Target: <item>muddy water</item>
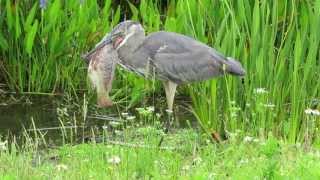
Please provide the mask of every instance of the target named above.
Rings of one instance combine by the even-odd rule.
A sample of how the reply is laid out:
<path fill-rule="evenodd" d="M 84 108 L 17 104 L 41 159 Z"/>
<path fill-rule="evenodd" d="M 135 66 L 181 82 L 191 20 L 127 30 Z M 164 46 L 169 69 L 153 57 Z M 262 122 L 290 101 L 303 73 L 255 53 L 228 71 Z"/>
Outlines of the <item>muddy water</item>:
<path fill-rule="evenodd" d="M 31 127 L 33 119 L 34 123 L 40 126 L 47 127 L 55 126 L 57 117 L 56 109 L 57 105 L 56 102 L 57 100 L 53 98 L 40 96 L 38 97 L 10 97 L 2 97 L 2 101 L 0 98 L 0 133 L 4 134 L 9 132 L 15 134 L 21 132 L 24 126 L 27 129 Z"/>
<path fill-rule="evenodd" d="M 61 140 L 61 120 L 64 126 L 73 130 L 81 128 L 85 130 L 85 134 L 90 134 L 93 128 L 99 132 L 105 127 L 109 125 L 110 121 L 121 121 L 121 113 L 125 111 L 115 107 L 113 108 L 96 108 L 94 99 L 88 103 L 88 111 L 85 122 L 83 120 L 83 109 L 82 104 L 83 100 L 77 100 L 82 103 L 77 104 L 76 101 L 73 102 L 69 100 L 67 102 L 64 97 L 46 96 L 27 96 L 19 97 L 10 95 L 12 96 L 0 96 L 0 136 L 4 137 L 21 136 L 26 129 L 31 134 L 33 133 L 35 128 L 46 134 L 46 138 Z M 187 125 L 185 120 L 190 120 L 192 124 L 195 124 L 196 122 L 192 114 L 185 109 L 178 106 L 181 108 L 176 108 L 175 124 L 175 128 L 180 127 L 184 127 Z M 129 114 L 138 117 L 129 123 L 133 124 L 139 122 L 139 115 L 134 108 L 129 110 Z M 165 121 L 167 116 L 163 113 L 162 116 L 161 121 Z M 156 113 L 161 113 L 159 109 L 156 108 Z M 166 108 L 159 108 L 164 110 Z M 156 105 L 154 106 L 158 107 L 160 106 Z"/>

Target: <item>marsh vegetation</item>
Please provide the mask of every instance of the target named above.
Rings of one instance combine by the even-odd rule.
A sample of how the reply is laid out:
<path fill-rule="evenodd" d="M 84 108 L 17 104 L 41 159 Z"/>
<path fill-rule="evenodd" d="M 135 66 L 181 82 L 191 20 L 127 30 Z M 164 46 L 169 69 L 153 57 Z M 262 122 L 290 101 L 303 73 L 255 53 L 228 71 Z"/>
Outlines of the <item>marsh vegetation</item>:
<path fill-rule="evenodd" d="M 101 178 L 106 176 L 116 178 L 210 178 L 242 177 L 279 178 L 319 178 L 320 116 L 320 35 L 320 1 L 256 1 L 247 0 L 231 1 L 227 0 L 215 1 L 210 0 L 126 1 L 119 3 L 108 0 L 81 1 L 77 0 L 20 1 L 0 0 L 0 122 L 5 128 L 1 128 L 0 159 L 0 176 L 10 179 L 25 177 L 29 175 L 33 177 L 49 178 L 55 176 L 63 178 L 74 177 Z M 213 47 L 224 54 L 234 57 L 242 63 L 247 73 L 243 80 L 228 76 L 179 87 L 175 109 L 175 128 L 167 136 L 164 146 L 177 149 L 160 149 L 154 148 L 162 132 L 162 122 L 167 119 L 164 91 L 157 80 L 147 80 L 117 67 L 113 88 L 110 94 L 115 106 L 109 109 L 100 109 L 95 106 L 96 97 L 87 80 L 87 66 L 80 56 L 89 50 L 108 32 L 123 19 L 132 19 L 142 23 L 147 33 L 163 30 L 181 33 L 192 37 Z M 212 143 L 212 134 L 219 134 L 221 141 Z M 58 127 L 53 134 L 51 129 L 41 129 Z"/>

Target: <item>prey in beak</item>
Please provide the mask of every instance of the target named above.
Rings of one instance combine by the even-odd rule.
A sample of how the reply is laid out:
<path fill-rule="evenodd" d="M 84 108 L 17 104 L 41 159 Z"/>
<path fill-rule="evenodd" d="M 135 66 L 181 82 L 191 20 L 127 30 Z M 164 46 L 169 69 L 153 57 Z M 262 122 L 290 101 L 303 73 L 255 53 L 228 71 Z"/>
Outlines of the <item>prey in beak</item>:
<path fill-rule="evenodd" d="M 112 39 L 114 36 L 109 35 L 104 38 L 96 45 L 94 49 L 85 54 L 81 56 L 89 65 L 88 70 L 88 76 L 92 85 L 96 89 L 97 93 L 97 103 L 99 107 L 108 107 L 114 105 L 110 98 L 109 94 L 112 88 L 112 83 L 117 62 L 118 62 L 118 55 L 116 51 L 113 46 Z"/>

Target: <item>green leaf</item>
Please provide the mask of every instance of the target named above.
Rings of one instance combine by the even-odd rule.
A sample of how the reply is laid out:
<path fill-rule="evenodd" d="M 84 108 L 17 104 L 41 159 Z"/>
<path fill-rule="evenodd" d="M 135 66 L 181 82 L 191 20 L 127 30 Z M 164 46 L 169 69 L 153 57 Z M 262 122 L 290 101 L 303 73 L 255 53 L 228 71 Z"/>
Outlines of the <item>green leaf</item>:
<path fill-rule="evenodd" d="M 131 19 L 134 20 L 136 20 L 137 22 L 138 18 L 139 12 L 137 8 L 131 3 L 128 1 L 132 14 L 132 15 Z"/>
<path fill-rule="evenodd" d="M 117 23 L 118 25 L 118 23 L 120 19 L 120 6 L 118 6 L 118 7 L 115 14 L 112 18 L 112 27 L 114 27 Z"/>
<path fill-rule="evenodd" d="M 9 30 L 11 30 L 13 26 L 14 21 L 13 18 L 11 6 L 10 0 L 7 0 L 6 3 L 6 10 L 7 20 L 7 24 L 9 28 Z"/>
<path fill-rule="evenodd" d="M 0 45 L 1 49 L 6 50 L 8 49 L 8 44 L 7 40 L 3 37 L 2 33 L 0 33 Z"/>
<path fill-rule="evenodd" d="M 34 45 L 34 41 L 36 33 L 38 28 L 38 24 L 39 24 L 37 19 L 36 19 L 34 24 L 32 26 L 30 30 L 27 34 L 26 36 L 25 47 L 28 54 L 31 55 L 33 46 Z"/>
<path fill-rule="evenodd" d="M 148 5 L 148 2 L 144 1 L 146 0 L 141 0 L 140 5 L 139 7 L 141 16 L 143 21 L 147 21 L 148 13 L 147 9 Z"/>
<path fill-rule="evenodd" d="M 16 9 L 15 24 L 15 36 L 16 40 L 20 37 L 21 33 L 20 19 L 19 14 L 19 7 L 17 4 Z"/>
<path fill-rule="evenodd" d="M 106 0 L 105 3 L 105 4 L 102 11 L 103 13 L 103 17 L 105 18 L 109 17 L 110 13 L 111 2 L 113 1 L 109 0 Z"/>
<path fill-rule="evenodd" d="M 57 19 L 60 15 L 60 7 L 61 5 L 60 0 L 55 0 L 51 6 L 49 14 L 49 23 L 53 25 L 54 26 L 55 26 Z"/>
<path fill-rule="evenodd" d="M 32 8 L 29 12 L 29 13 L 24 24 L 24 27 L 25 31 L 28 31 L 31 27 L 33 20 L 34 19 L 36 10 L 38 6 L 38 3 L 35 3 Z"/>
<path fill-rule="evenodd" d="M 255 37 L 256 36 L 259 30 L 260 24 L 260 14 L 259 1 L 257 0 L 255 2 L 253 13 L 253 18 L 252 33 Z"/>

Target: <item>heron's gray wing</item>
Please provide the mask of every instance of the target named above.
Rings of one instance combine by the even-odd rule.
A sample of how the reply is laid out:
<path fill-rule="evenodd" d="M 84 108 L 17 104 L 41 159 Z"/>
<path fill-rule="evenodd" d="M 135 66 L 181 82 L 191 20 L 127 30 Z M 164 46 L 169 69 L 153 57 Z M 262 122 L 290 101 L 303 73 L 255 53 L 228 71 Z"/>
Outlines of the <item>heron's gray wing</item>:
<path fill-rule="evenodd" d="M 148 52 L 150 58 L 156 70 L 156 73 L 163 79 L 168 79 L 178 84 L 183 83 L 204 80 L 224 74 L 223 66 L 227 60 L 223 55 L 217 52 L 213 49 L 204 44 L 197 41 L 189 37 L 179 34 L 167 32 L 158 32 L 152 34 L 148 36 L 143 45 L 143 46 Z"/>
<path fill-rule="evenodd" d="M 192 53 L 182 53 L 178 54 L 164 53 L 158 53 L 154 58 L 154 66 L 156 67 L 156 71 L 160 76 L 165 77 L 176 83 L 184 83 L 204 80 L 219 76 L 224 74 L 223 67 L 223 63 L 220 61 L 213 61 L 209 54 L 206 54 L 198 52 L 194 52 Z"/>

